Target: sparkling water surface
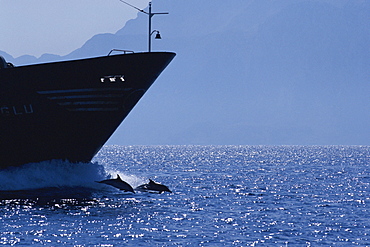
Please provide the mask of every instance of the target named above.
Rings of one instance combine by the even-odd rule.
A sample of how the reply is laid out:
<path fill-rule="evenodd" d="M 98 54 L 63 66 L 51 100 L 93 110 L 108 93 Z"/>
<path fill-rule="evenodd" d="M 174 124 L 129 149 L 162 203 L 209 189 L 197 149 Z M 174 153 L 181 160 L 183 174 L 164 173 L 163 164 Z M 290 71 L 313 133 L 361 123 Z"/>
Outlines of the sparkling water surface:
<path fill-rule="evenodd" d="M 45 162 L 0 171 L 0 220 L 1 224 L 0 245 L 91 246 L 370 246 L 370 147 L 366 146 L 105 146 L 90 164 L 74 164 L 58 161 Z M 158 194 L 145 192 L 129 193 L 94 182 L 118 175 L 134 187 L 147 182 L 149 178 L 166 185 L 175 193 Z"/>

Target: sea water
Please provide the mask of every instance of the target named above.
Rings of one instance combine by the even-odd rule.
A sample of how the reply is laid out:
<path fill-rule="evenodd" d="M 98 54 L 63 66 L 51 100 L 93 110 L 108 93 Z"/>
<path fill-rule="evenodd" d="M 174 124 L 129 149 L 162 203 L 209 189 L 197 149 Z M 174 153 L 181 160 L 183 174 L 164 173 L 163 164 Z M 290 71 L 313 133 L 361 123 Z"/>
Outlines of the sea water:
<path fill-rule="evenodd" d="M 370 147 L 366 146 L 105 146 L 90 164 L 75 164 L 59 161 L 44 162 L 0 171 L 0 244 L 6 245 L 87 246 L 370 246 Z M 129 193 L 96 182 L 110 177 L 114 178 L 118 175 L 134 187 L 147 182 L 149 178 L 168 186 L 174 192 L 161 194 L 145 192 Z"/>

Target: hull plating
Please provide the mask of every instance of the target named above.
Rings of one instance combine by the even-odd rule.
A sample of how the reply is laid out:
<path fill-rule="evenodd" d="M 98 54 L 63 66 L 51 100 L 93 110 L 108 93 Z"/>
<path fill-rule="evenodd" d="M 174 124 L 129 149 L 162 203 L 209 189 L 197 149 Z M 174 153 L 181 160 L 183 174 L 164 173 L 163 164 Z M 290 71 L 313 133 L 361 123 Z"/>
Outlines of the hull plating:
<path fill-rule="evenodd" d="M 33 65 L 4 69 L 0 69 L 0 126 L 1 130 L 0 151 L 0 168 L 53 159 L 61 159 L 76 162 L 88 162 L 100 149 L 159 75 L 173 58 L 176 54 L 165 52 L 153 53 L 140 53 L 110 56 L 71 61 Z"/>

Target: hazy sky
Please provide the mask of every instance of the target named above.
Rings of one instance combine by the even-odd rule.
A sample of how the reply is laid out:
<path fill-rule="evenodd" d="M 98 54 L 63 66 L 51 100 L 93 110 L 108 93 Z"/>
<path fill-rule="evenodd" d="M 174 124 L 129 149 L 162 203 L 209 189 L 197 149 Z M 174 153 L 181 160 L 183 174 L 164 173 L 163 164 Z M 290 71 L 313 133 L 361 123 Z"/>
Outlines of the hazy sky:
<path fill-rule="evenodd" d="M 0 49 L 15 57 L 27 54 L 28 55 L 40 56 L 45 53 L 50 53 L 58 55 L 65 55 L 80 47 L 90 38 L 94 35 L 100 33 L 114 33 L 124 26 L 125 22 L 137 16 L 138 11 L 117 0 L 30 0 L 0 0 L 0 31 L 1 29 Z M 145 8 L 148 4 L 149 0 L 126 0 L 139 8 Z"/>

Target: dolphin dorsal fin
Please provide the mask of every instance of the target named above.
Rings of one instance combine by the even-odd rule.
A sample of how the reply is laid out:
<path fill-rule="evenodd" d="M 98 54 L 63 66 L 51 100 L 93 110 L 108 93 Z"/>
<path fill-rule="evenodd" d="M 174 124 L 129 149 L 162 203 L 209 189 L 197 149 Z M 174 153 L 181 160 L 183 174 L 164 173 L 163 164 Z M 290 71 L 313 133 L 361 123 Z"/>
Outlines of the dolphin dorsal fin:
<path fill-rule="evenodd" d="M 153 180 L 149 179 L 149 184 L 156 184 Z"/>
<path fill-rule="evenodd" d="M 119 175 L 118 173 L 117 175 L 117 179 L 122 180 Z"/>

